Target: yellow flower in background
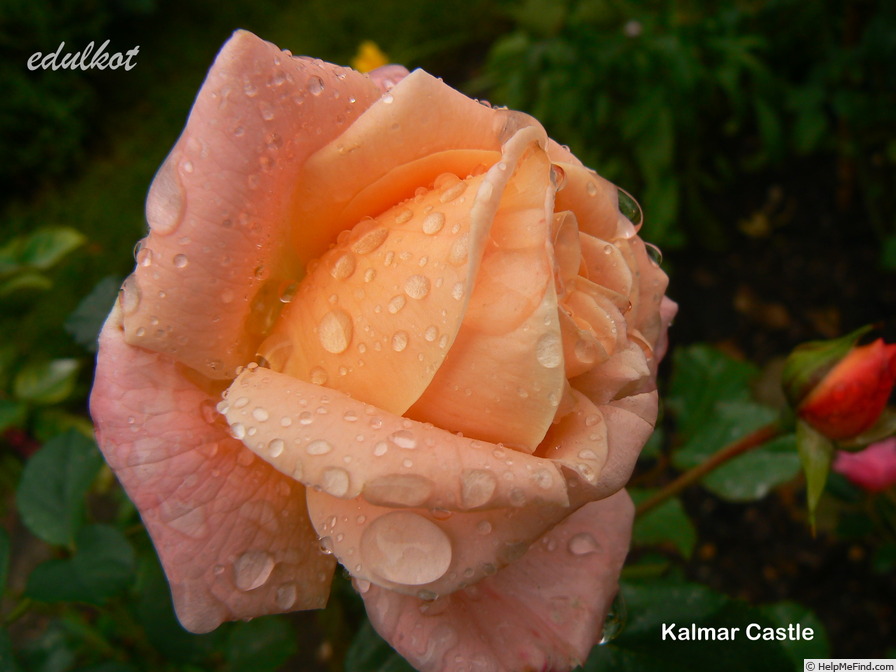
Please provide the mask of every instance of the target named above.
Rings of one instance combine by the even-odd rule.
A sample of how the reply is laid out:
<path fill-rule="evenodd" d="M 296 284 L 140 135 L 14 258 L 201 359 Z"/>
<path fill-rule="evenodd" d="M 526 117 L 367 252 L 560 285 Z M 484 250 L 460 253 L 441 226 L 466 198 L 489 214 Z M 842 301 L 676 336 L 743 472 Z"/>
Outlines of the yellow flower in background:
<path fill-rule="evenodd" d="M 360 44 L 357 52 L 351 62 L 351 67 L 356 70 L 362 73 L 366 73 L 386 65 L 390 62 L 388 57 L 379 47 L 374 41 L 366 40 Z"/>

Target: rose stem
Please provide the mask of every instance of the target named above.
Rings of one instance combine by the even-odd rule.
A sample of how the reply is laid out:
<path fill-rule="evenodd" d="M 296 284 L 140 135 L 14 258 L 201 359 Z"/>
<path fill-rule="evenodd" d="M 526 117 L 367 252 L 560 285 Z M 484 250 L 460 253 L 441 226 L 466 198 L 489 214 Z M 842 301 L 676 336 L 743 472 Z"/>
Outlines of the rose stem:
<path fill-rule="evenodd" d="M 685 472 L 638 505 L 636 509 L 636 517 L 641 516 L 682 491 L 688 486 L 702 478 L 726 462 L 761 445 L 782 434 L 783 430 L 778 423 L 771 423 L 756 430 L 715 453 L 705 461 Z"/>

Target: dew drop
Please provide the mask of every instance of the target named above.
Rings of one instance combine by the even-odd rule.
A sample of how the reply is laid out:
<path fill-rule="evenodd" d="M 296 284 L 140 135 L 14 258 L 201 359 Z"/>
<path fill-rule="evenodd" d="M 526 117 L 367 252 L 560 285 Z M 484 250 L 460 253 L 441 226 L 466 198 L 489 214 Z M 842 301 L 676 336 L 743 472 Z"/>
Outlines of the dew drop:
<path fill-rule="evenodd" d="M 434 342 L 438 336 L 438 328 L 434 325 L 430 325 L 424 332 L 424 339 L 428 342 Z"/>
<path fill-rule="evenodd" d="M 414 474 L 390 474 L 371 479 L 363 488 L 364 498 L 372 504 L 379 506 L 398 506 L 415 507 L 423 505 L 431 494 L 435 486 L 433 482 L 427 478 Z"/>
<path fill-rule="evenodd" d="M 273 557 L 269 553 L 262 551 L 248 551 L 240 556 L 233 565 L 235 586 L 240 590 L 247 591 L 255 589 L 263 585 L 269 578 L 274 568 L 275 564 Z"/>
<path fill-rule="evenodd" d="M 593 181 L 589 181 L 586 185 L 586 191 L 589 196 L 592 197 L 596 196 L 598 192 L 598 188 L 597 184 Z"/>
<path fill-rule="evenodd" d="M 412 218 L 413 212 L 407 208 L 403 208 L 395 214 L 394 221 L 398 224 L 402 224 L 407 222 Z"/>
<path fill-rule="evenodd" d="M 307 411 L 304 411 L 299 414 L 299 423 L 302 425 L 310 425 L 313 421 L 313 416 L 311 412 Z"/>
<path fill-rule="evenodd" d="M 599 551 L 599 545 L 590 533 L 579 533 L 570 538 L 568 542 L 568 549 L 573 555 L 580 556 L 591 554 Z"/>
<path fill-rule="evenodd" d="M 328 375 L 326 370 L 321 367 L 315 366 L 309 373 L 309 378 L 311 383 L 318 385 L 324 385 L 328 379 Z"/>
<path fill-rule="evenodd" d="M 426 276 L 416 274 L 409 277 L 405 283 L 404 290 L 407 295 L 414 299 L 423 299 L 429 294 L 431 286 L 430 281 Z"/>
<path fill-rule="evenodd" d="M 489 502 L 492 498 L 497 487 L 497 480 L 491 472 L 480 469 L 472 469 L 463 471 L 462 480 L 461 501 L 465 508 L 475 508 L 483 505 Z"/>
<path fill-rule="evenodd" d="M 453 554 L 451 543 L 446 533 L 431 521 L 416 513 L 405 511 L 395 511 L 386 514 L 370 523 L 361 536 L 359 551 L 370 572 L 387 581 L 405 585 L 423 585 L 433 582 L 445 574 L 450 566 Z"/>
<path fill-rule="evenodd" d="M 356 265 L 354 256 L 350 252 L 345 252 L 334 259 L 331 264 L 330 269 L 330 273 L 333 278 L 339 280 L 343 280 L 349 278 L 354 272 Z"/>
<path fill-rule="evenodd" d="M 332 445 L 325 440 L 314 440 L 307 445 L 305 449 L 308 454 L 315 456 L 324 455 L 328 453 L 332 450 Z"/>
<path fill-rule="evenodd" d="M 241 423 L 234 423 L 231 427 L 231 433 L 234 438 L 241 440 L 246 437 L 246 430 L 245 426 Z"/>
<path fill-rule="evenodd" d="M 335 354 L 343 353 L 351 343 L 353 328 L 352 319 L 346 312 L 340 309 L 336 309 L 324 315 L 320 322 L 318 329 L 319 340 L 323 348 L 329 352 Z"/>
<path fill-rule="evenodd" d="M 298 590 L 297 584 L 293 582 L 289 582 L 281 585 L 277 588 L 275 598 L 277 606 L 281 609 L 286 610 L 290 609 L 295 603 L 297 598 Z"/>
<path fill-rule="evenodd" d="M 178 268 L 184 268 L 188 265 L 189 261 L 186 255 L 182 254 L 178 254 L 174 256 L 173 261 L 174 266 Z"/>
<path fill-rule="evenodd" d="M 130 275 L 125 280 L 120 290 L 119 301 L 124 315 L 130 315 L 136 312 L 139 307 L 141 299 L 141 292 L 135 275 Z"/>
<path fill-rule="evenodd" d="M 358 254 L 367 254 L 379 248 L 385 241 L 389 234 L 389 230 L 385 228 L 379 227 L 371 230 L 364 234 L 358 239 L 351 244 L 351 250 Z"/>
<path fill-rule="evenodd" d="M 402 295 L 396 295 L 391 299 L 387 305 L 388 312 L 392 314 L 396 314 L 404 307 L 406 303 L 406 298 Z"/>
<path fill-rule="evenodd" d="M 169 234 L 177 228 L 182 220 L 185 197 L 184 189 L 179 175 L 174 166 L 174 162 L 170 156 L 160 169 L 152 183 L 146 202 L 146 216 L 150 226 L 153 231 L 162 235 Z"/>
<path fill-rule="evenodd" d="M 310 77 L 306 87 L 311 94 L 315 96 L 318 96 L 324 91 L 325 87 L 323 80 L 317 76 Z"/>
<path fill-rule="evenodd" d="M 268 449 L 269 455 L 273 458 L 279 457 L 283 452 L 285 448 L 285 444 L 284 439 L 276 438 L 271 440 L 268 444 Z"/>
<path fill-rule="evenodd" d="M 551 369 L 560 366 L 563 362 L 562 342 L 558 335 L 554 333 L 549 333 L 541 336 L 536 344 L 536 358 L 539 363 L 546 368 Z"/>
<path fill-rule="evenodd" d="M 396 331 L 391 340 L 391 346 L 394 351 L 399 352 L 404 351 L 408 345 L 409 339 L 407 332 L 403 331 Z"/>
<path fill-rule="evenodd" d="M 397 431 L 389 435 L 388 439 L 394 444 L 400 448 L 407 449 L 413 449 L 417 447 L 417 440 L 413 433 L 409 430 L 406 429 Z"/>
<path fill-rule="evenodd" d="M 422 229 L 425 234 L 429 235 L 433 235 L 439 232 L 444 227 L 446 216 L 440 212 L 433 212 L 425 217 L 422 223 Z"/>
<path fill-rule="evenodd" d="M 619 211 L 637 227 L 643 222 L 643 216 L 641 208 L 637 201 L 629 194 L 625 190 L 619 189 L 618 193 Z"/>
<path fill-rule="evenodd" d="M 468 233 L 464 233 L 459 236 L 452 246 L 449 252 L 448 260 L 452 265 L 459 266 L 464 264 L 467 260 L 469 252 L 469 248 L 470 242 Z"/>
<path fill-rule="evenodd" d="M 451 296 L 456 300 L 461 300 L 464 296 L 465 291 L 463 282 L 457 282 L 452 286 Z"/>
<path fill-rule="evenodd" d="M 341 498 L 349 491 L 350 481 L 348 472 L 341 468 L 335 467 L 329 467 L 323 470 L 322 476 L 321 487 L 325 493 Z"/>
<path fill-rule="evenodd" d="M 260 407 L 256 407 L 252 412 L 252 416 L 256 421 L 263 422 L 269 420 L 269 414 L 267 410 Z"/>
<path fill-rule="evenodd" d="M 532 479 L 539 488 L 546 491 L 552 487 L 554 479 L 551 473 L 545 469 L 537 469 L 532 475 Z"/>
<path fill-rule="evenodd" d="M 466 190 L 467 186 L 466 182 L 461 181 L 446 189 L 441 195 L 439 199 L 441 203 L 448 203 L 458 198 Z"/>
<path fill-rule="evenodd" d="M 477 532 L 482 535 L 486 535 L 490 534 L 492 530 L 492 526 L 490 522 L 486 520 L 481 520 L 476 527 Z"/>

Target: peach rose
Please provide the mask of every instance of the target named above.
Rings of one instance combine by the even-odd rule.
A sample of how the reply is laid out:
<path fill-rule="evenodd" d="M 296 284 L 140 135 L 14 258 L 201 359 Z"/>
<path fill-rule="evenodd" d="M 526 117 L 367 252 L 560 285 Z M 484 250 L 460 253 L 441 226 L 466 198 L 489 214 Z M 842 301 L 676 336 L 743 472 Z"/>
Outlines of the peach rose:
<path fill-rule="evenodd" d="M 137 264 L 103 330 L 91 406 L 101 449 L 143 517 L 168 575 L 178 616 L 187 629 L 204 633 L 226 620 L 325 606 L 336 559 L 352 574 L 375 627 L 419 670 L 565 670 L 583 660 L 599 635 L 628 545 L 633 509 L 623 487 L 657 416 L 655 373 L 675 305 L 664 297 L 667 280 L 637 235 L 638 225 L 619 212 L 634 202 L 550 139 L 534 118 L 471 100 L 426 73 L 392 67 L 367 75 L 307 58 L 296 58 L 246 32 L 237 32 L 220 52 L 198 96 L 185 130 L 153 182 L 146 205 L 150 232 L 137 249 Z"/>

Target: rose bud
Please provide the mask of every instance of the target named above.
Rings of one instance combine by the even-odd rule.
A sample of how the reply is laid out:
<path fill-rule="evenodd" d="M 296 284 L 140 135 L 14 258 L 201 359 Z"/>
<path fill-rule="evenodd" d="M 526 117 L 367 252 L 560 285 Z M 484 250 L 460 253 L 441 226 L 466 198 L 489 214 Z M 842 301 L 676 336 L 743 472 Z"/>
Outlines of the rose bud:
<path fill-rule="evenodd" d="M 896 436 L 873 444 L 858 452 L 854 453 L 839 451 L 834 461 L 833 470 L 842 474 L 852 482 L 860 487 L 872 492 L 883 491 L 896 484 Z"/>
<path fill-rule="evenodd" d="M 896 382 L 896 344 L 887 344 L 880 338 L 866 345 L 856 346 L 856 341 L 868 329 L 863 329 L 841 338 L 831 341 L 809 343 L 795 350 L 788 359 L 783 375 L 785 389 L 799 416 L 828 438 L 841 441 L 856 437 L 871 428 L 882 414 Z"/>
<path fill-rule="evenodd" d="M 423 71 L 359 72 L 287 53 L 241 30 L 222 48 L 198 96 L 185 129 L 151 185 L 147 203 L 148 234 L 138 248 L 136 265 L 102 331 L 91 408 L 101 449 L 141 514 L 169 579 L 178 618 L 187 629 L 205 633 L 226 620 L 325 606 L 336 560 L 352 575 L 376 629 L 419 670 L 473 669 L 569 669 L 584 660 L 600 633 L 629 543 L 633 507 L 623 487 L 657 417 L 656 369 L 676 305 L 664 297 L 667 280 L 637 234 L 640 223 L 621 214 L 618 189 L 587 168 L 526 115 L 471 100 Z"/>

